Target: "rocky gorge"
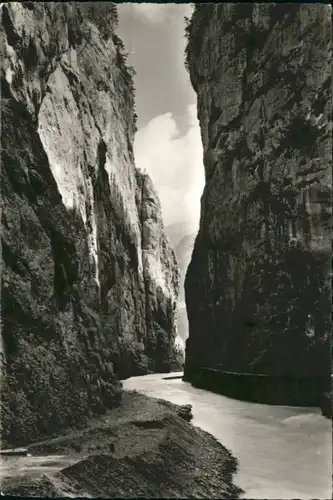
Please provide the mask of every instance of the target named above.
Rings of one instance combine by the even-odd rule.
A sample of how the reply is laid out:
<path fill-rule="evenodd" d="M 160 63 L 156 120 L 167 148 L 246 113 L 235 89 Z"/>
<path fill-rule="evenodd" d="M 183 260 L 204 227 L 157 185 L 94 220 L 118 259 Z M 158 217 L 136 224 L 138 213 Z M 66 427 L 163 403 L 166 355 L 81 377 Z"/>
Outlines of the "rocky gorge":
<path fill-rule="evenodd" d="M 174 353 L 174 342 L 177 332 L 175 320 L 179 275 L 176 259 L 164 232 L 159 199 L 149 176 L 135 169 L 133 146 L 136 123 L 134 100 L 133 69 L 127 66 L 125 48 L 116 33 L 117 9 L 113 4 L 68 2 L 62 3 L 14 2 L 1 5 L 1 41 L 2 141 L 1 192 L 2 214 L 1 236 L 2 254 L 1 434 L 4 445 L 20 445 L 80 423 L 118 404 L 121 396 L 121 379 L 132 375 L 168 371 L 177 364 Z"/>
<path fill-rule="evenodd" d="M 134 498 L 239 498 L 246 490 L 275 495 L 275 489 L 257 480 L 267 475 L 286 491 L 304 491 L 315 475 L 316 482 L 327 479 L 325 435 L 328 422 L 321 415 L 298 415 L 298 410 L 277 412 L 266 405 L 239 404 L 251 392 L 252 401 L 276 404 L 317 404 L 328 387 L 331 357 L 327 309 L 330 305 L 329 260 L 331 194 L 330 179 L 331 128 L 329 7 L 321 5 L 235 4 L 196 5 L 187 26 L 186 65 L 197 96 L 206 176 L 199 233 L 181 233 L 176 245 L 164 227 L 160 201 L 150 176 L 136 168 L 133 146 L 137 123 L 133 67 L 128 66 L 126 48 L 117 33 L 118 9 L 112 2 L 14 2 L 0 4 L 2 149 L 1 162 L 1 442 L 0 459 L 1 493 L 14 496 Z M 179 326 L 187 333 L 186 310 L 177 308 L 183 301 L 184 268 L 193 253 L 184 284 L 189 325 L 184 382 L 180 373 L 164 376 L 158 374 L 179 370 L 182 361 L 175 341 Z M 290 464 L 308 477 L 303 490 L 283 477 Z M 196 389 L 186 382 L 225 393 L 229 398 Z M 246 482 L 237 482 L 238 461 L 246 470 Z M 331 399 L 327 393 L 322 412 L 331 416 Z M 277 443 L 284 452 L 271 459 L 271 450 Z M 319 427 L 321 439 L 309 441 Z M 304 450 L 308 457 L 304 469 L 301 464 Z M 303 380 L 309 380 L 306 402 Z M 324 490 L 316 485 L 314 497 Z"/>
<path fill-rule="evenodd" d="M 323 393 L 330 391 L 331 358 L 331 251 L 332 63 L 331 5 L 276 4 L 202 4 L 196 6 L 187 26 L 186 64 L 196 95 L 203 146 L 206 182 L 202 198 L 200 227 L 185 282 L 186 301 L 189 323 L 189 337 L 186 350 L 185 379 L 211 388 L 216 373 L 229 372 L 227 378 L 214 383 L 232 395 L 231 385 L 232 373 L 265 378 L 266 390 L 272 404 L 281 379 L 289 379 L 278 404 L 324 404 L 327 416 L 332 413 L 330 397 L 323 403 Z M 312 394 L 308 401 L 306 394 L 309 380 L 318 380 L 311 387 Z M 201 369 L 210 371 L 209 377 L 197 377 Z M 265 402 L 265 396 L 258 396 L 257 401 Z"/>

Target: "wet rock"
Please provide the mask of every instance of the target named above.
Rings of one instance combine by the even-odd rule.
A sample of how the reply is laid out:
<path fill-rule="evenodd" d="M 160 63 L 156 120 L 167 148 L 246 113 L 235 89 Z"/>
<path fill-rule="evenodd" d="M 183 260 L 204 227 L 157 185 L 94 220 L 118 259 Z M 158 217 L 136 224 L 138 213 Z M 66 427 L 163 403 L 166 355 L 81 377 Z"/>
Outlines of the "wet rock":
<path fill-rule="evenodd" d="M 332 419 L 333 414 L 332 410 L 333 398 L 333 393 L 331 392 L 326 392 L 328 393 L 324 393 L 322 400 L 321 409 L 323 416 L 328 417 L 326 418 Z"/>
<path fill-rule="evenodd" d="M 177 413 L 180 417 L 189 422 L 193 418 L 192 409 L 192 405 L 188 404 L 186 405 L 182 405 L 177 409 Z"/>
<path fill-rule="evenodd" d="M 12 449 L 1 449 L 0 452 L 0 456 L 27 456 L 28 454 L 28 449 L 26 448 L 16 448 Z"/>

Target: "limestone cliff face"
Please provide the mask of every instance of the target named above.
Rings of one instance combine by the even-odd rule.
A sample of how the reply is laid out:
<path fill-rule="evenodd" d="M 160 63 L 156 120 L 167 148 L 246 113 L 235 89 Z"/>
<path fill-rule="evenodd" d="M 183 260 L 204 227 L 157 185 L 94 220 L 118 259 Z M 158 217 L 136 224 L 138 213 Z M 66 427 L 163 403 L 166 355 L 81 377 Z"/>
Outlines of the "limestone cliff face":
<path fill-rule="evenodd" d="M 179 289 L 179 272 L 174 252 L 169 246 L 162 222 L 161 205 L 149 175 L 136 171 L 137 184 L 136 201 L 140 220 L 143 273 L 145 289 L 145 319 L 147 327 L 146 349 L 148 357 L 154 361 L 152 368 L 156 371 L 168 371 L 170 363 L 174 363 L 172 346 L 176 337 L 176 294 L 171 292 Z M 165 333 L 171 332 L 171 337 Z"/>
<path fill-rule="evenodd" d="M 186 299 L 189 318 L 189 336 L 185 371 L 189 379 L 192 370 L 199 366 L 218 367 L 228 371 L 300 376 L 330 373 L 330 319 L 331 185 L 332 124 L 331 7 L 327 5 L 231 4 L 211 5 L 197 5 L 187 28 L 188 39 L 187 64 L 193 86 L 197 94 L 198 110 L 203 142 L 206 183 L 201 203 L 201 222 L 186 280 Z"/>
<path fill-rule="evenodd" d="M 155 371 L 169 370 L 176 333 L 174 317 L 178 290 L 178 272 L 174 254 L 166 242 L 157 196 L 148 177 L 139 175 L 134 165 L 133 144 L 135 129 L 132 74 L 124 61 L 122 43 L 114 32 L 117 19 L 115 7 L 104 2 L 105 13 L 95 6 L 89 11 L 89 3 L 25 3 L 2 4 L 1 52 L 2 126 L 2 292 L 2 435 L 7 443 L 23 442 L 72 424 L 117 403 L 120 396 L 119 378 Z"/>

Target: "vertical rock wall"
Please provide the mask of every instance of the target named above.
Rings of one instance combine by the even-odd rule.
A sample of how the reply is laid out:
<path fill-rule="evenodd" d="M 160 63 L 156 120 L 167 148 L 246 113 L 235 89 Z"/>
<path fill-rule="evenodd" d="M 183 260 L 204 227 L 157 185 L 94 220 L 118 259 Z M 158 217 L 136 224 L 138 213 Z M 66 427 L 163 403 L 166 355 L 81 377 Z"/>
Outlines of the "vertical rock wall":
<path fill-rule="evenodd" d="M 186 280 L 186 300 L 189 318 L 189 331 L 185 375 L 190 381 L 197 367 L 204 366 L 230 371 L 299 377 L 316 375 L 326 377 L 330 374 L 331 356 L 330 341 L 331 271 L 332 63 L 331 7 L 327 5 L 275 4 L 225 4 L 205 5 L 197 5 L 187 28 L 188 43 L 186 64 L 196 93 L 203 145 L 206 183 L 201 203 L 201 222 Z"/>
<path fill-rule="evenodd" d="M 89 3 L 13 3 L 1 5 L 2 26 L 1 30 L 2 148 L 1 187 L 2 209 L 2 291 L 1 295 L 2 335 L 2 435 L 6 444 L 22 443 L 72 424 L 117 403 L 120 396 L 119 378 L 170 368 L 176 331 L 174 318 L 178 289 L 178 271 L 175 257 L 165 238 L 158 199 L 149 179 L 138 174 L 134 165 L 133 140 L 135 132 L 133 74 L 126 65 L 122 44 L 115 32 L 117 14 L 113 4 L 96 4 L 89 12 Z"/>

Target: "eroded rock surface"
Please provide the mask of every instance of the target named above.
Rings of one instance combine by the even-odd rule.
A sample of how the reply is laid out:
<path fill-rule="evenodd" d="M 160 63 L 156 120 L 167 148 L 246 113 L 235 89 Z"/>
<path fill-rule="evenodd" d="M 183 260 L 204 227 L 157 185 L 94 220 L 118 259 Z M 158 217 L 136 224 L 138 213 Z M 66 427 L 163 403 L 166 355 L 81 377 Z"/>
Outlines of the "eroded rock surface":
<path fill-rule="evenodd" d="M 133 73 L 126 65 L 122 43 L 115 33 L 117 14 L 113 4 L 100 3 L 91 7 L 89 3 L 14 3 L 1 5 L 2 111 L 2 270 L 2 437 L 8 444 L 23 443 L 70 425 L 117 403 L 120 396 L 119 378 L 155 371 L 167 371 L 170 366 L 176 330 L 174 319 L 178 288 L 178 271 L 174 254 L 165 238 L 158 199 L 149 178 L 138 173 L 134 165 L 133 144 L 135 129 Z"/>
<path fill-rule="evenodd" d="M 193 86 L 196 92 L 204 152 L 206 183 L 202 199 L 200 228 L 186 279 L 186 299 L 189 318 L 189 335 L 185 373 L 188 380 L 199 365 L 230 371 L 295 376 L 327 376 L 330 372 L 330 284 L 331 248 L 332 64 L 331 7 L 327 5 L 231 4 L 197 5 L 187 28 L 188 37 L 187 64 Z"/>

